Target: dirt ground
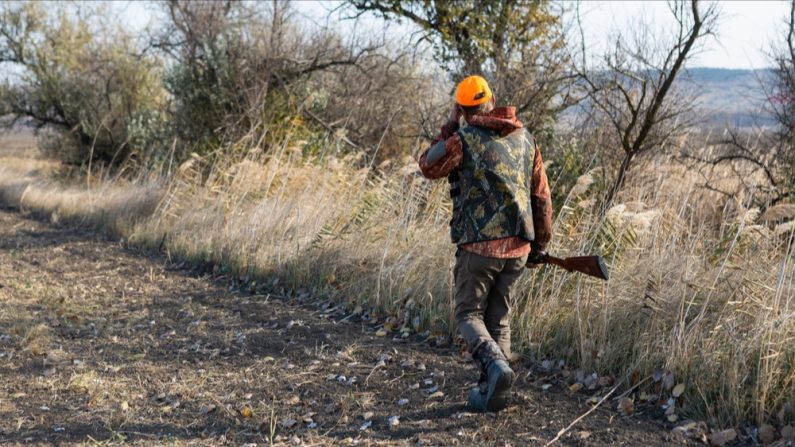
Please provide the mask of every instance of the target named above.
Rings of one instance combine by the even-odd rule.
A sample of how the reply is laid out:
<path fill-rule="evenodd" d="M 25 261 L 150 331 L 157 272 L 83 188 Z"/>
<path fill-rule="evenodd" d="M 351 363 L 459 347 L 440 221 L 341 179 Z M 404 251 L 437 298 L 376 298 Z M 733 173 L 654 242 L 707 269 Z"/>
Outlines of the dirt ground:
<path fill-rule="evenodd" d="M 78 229 L 58 228 L 0 209 L 0 444 L 93 444 L 100 443 L 228 445 L 543 445 L 589 408 L 587 393 L 570 393 L 562 382 L 518 363 L 514 396 L 508 409 L 498 415 L 466 413 L 464 406 L 467 390 L 477 374 L 471 364 L 462 360 L 457 349 L 433 347 L 417 335 L 406 339 L 376 335 L 376 328 L 339 310 L 335 304 L 301 296 L 292 298 L 237 292 L 225 279 L 181 269 L 162 258 L 140 255 L 114 242 Z M 630 417 L 620 416 L 611 399 L 561 438 L 561 446 L 647 446 L 689 443 L 642 410 Z"/>

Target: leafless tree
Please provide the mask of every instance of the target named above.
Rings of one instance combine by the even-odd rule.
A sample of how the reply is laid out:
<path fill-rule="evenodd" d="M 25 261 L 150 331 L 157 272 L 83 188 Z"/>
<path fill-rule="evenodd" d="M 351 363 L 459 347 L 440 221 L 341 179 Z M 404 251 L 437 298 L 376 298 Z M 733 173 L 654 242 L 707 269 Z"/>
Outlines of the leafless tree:
<path fill-rule="evenodd" d="M 795 0 L 791 0 L 789 14 L 785 21 L 784 38 L 780 43 L 773 44 L 769 59 L 773 69 L 762 73 L 759 80 L 766 93 L 767 99 L 766 110 L 776 124 L 772 129 L 769 123 L 763 122 L 749 129 L 729 128 L 713 141 L 714 150 L 707 154 L 685 154 L 688 158 L 700 163 L 702 171 L 709 172 L 715 170 L 728 169 L 734 173 L 741 186 L 747 190 L 758 192 L 754 197 L 756 204 L 761 206 L 772 205 L 795 198 L 795 178 L 792 174 L 795 170 Z M 705 180 L 705 187 L 731 196 L 735 191 L 724 191 L 714 185 L 708 176 Z M 750 182 L 748 178 L 755 175 L 763 180 Z"/>
<path fill-rule="evenodd" d="M 682 134 L 692 123 L 688 116 L 694 98 L 678 95 L 674 88 L 674 83 L 705 37 L 712 34 L 718 14 L 717 4 L 705 4 L 697 0 L 679 0 L 668 3 L 676 23 L 676 32 L 672 41 L 654 33 L 649 25 L 638 26 L 630 33 L 621 33 L 615 38 L 612 50 L 604 56 L 603 67 L 588 67 L 584 61 L 579 71 L 587 92 L 587 99 L 584 103 L 589 110 L 590 124 L 596 127 L 606 124 L 611 131 L 603 145 L 620 147 L 616 173 L 604 201 L 605 207 L 611 203 L 624 184 L 627 173 L 633 161 L 642 154 L 660 151 Z"/>
<path fill-rule="evenodd" d="M 305 81 L 314 75 L 344 67 L 356 67 L 383 48 L 384 41 L 345 39 L 331 29 L 320 27 L 307 31 L 296 26 L 289 2 L 277 0 L 267 3 L 168 0 L 161 3 L 165 19 L 162 28 L 152 35 L 150 46 L 166 53 L 174 61 L 166 82 L 175 99 L 175 117 L 182 138 L 187 141 L 208 138 L 212 140 L 233 138 L 237 134 L 249 132 L 262 123 L 262 114 L 268 112 L 274 98 L 271 93 L 279 89 L 286 94 L 286 103 L 301 102 L 291 96 L 297 89 L 292 88 L 296 82 Z"/>

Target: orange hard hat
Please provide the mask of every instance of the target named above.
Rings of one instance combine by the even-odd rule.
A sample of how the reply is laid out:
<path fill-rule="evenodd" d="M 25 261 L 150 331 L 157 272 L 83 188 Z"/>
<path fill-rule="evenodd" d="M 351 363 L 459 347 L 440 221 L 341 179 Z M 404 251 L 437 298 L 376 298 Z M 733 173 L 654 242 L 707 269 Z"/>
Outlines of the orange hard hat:
<path fill-rule="evenodd" d="M 463 106 L 476 106 L 488 102 L 492 97 L 492 93 L 486 80 L 480 76 L 475 75 L 467 77 L 460 82 L 456 88 L 455 97 L 456 103 Z"/>

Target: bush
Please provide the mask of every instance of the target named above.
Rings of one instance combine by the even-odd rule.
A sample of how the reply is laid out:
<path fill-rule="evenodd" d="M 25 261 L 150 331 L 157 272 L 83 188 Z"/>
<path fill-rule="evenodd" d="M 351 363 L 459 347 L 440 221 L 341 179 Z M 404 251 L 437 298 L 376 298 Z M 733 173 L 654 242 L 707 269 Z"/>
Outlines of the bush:
<path fill-rule="evenodd" d="M 135 117 L 144 115 L 157 116 L 166 101 L 158 70 L 159 61 L 151 56 L 137 54 L 131 36 L 115 31 L 115 36 L 101 30 L 104 24 L 96 19 L 98 14 L 62 9 L 57 14 L 46 11 L 40 3 L 5 3 L 0 11 L 0 59 L 14 65 L 17 76 L 7 81 L 0 90 L 0 109 L 16 117 L 28 119 L 38 129 L 49 127 L 55 137 L 45 139 L 44 150 L 71 164 L 97 163 L 116 166 L 133 156 L 147 150 L 144 140 L 131 141 L 129 131 Z"/>

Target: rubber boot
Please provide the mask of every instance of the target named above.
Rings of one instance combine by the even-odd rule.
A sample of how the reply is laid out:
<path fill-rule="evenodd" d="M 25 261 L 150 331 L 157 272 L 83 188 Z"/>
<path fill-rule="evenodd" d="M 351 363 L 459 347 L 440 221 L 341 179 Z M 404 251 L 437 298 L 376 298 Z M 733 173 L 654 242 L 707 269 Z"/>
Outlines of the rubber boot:
<path fill-rule="evenodd" d="M 481 365 L 481 369 L 485 374 L 485 380 L 481 380 L 478 387 L 471 390 L 468 397 L 467 408 L 470 411 L 485 412 L 483 411 L 496 412 L 501 411 L 506 407 L 514 375 L 499 347 L 495 343 L 494 346 L 486 345 L 479 350 L 475 357 Z"/>

